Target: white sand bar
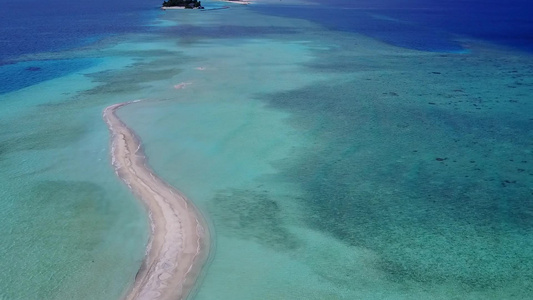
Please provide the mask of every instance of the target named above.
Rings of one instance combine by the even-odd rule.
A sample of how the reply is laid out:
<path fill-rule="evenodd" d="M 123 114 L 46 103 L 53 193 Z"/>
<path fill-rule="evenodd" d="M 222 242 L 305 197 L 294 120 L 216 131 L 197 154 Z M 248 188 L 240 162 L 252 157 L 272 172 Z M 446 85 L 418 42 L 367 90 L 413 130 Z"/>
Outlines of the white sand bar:
<path fill-rule="evenodd" d="M 140 141 L 135 135 L 116 115 L 116 110 L 135 101 L 111 105 L 104 110 L 103 117 L 107 124 L 111 133 L 112 163 L 118 176 L 125 182 L 136 196 L 140 198 L 145 205 L 149 213 L 151 226 L 151 234 L 144 260 L 133 285 L 124 299 L 186 299 L 193 287 L 207 258 L 209 246 L 209 232 L 201 215 L 192 203 L 185 196 L 158 177 L 146 163 L 146 157 L 143 152 Z"/>

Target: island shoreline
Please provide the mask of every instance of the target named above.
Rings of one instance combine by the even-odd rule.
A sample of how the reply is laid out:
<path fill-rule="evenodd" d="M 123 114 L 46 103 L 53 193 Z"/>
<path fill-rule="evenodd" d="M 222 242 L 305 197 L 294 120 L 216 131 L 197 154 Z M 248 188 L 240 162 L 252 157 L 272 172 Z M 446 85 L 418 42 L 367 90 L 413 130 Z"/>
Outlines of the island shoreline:
<path fill-rule="evenodd" d="M 192 292 L 206 262 L 208 257 L 210 242 L 209 228 L 205 220 L 194 204 L 179 191 L 158 177 L 147 164 L 147 158 L 143 151 L 141 141 L 129 127 L 115 114 L 119 108 L 141 101 L 136 100 L 112 105 L 104 109 L 103 117 L 108 126 L 111 136 L 111 162 L 117 175 L 143 203 L 148 212 L 151 230 L 150 237 L 142 264 L 135 277 L 134 283 L 123 298 L 128 300 L 139 299 L 185 299 Z"/>

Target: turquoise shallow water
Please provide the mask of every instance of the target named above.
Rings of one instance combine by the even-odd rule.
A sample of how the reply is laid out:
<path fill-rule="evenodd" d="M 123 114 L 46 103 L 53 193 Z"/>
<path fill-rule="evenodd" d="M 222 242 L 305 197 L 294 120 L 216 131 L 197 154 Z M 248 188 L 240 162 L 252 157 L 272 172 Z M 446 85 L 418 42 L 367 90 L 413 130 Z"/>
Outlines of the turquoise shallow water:
<path fill-rule="evenodd" d="M 101 104 L 79 94 L 79 88 L 88 88 L 93 85 L 83 76 L 74 74 L 2 96 L 2 134 L 1 132 L 2 206 L 1 215 L 3 232 L 0 244 L 2 273 L 0 277 L 1 297 L 9 299 L 101 299 L 118 298 L 135 274 L 144 253 L 144 246 L 147 234 L 146 219 L 141 207 L 132 199 L 127 189 L 120 185 L 108 163 L 108 135 L 106 125 L 100 122 Z"/>
<path fill-rule="evenodd" d="M 254 299 L 267 298 L 296 299 L 454 299 L 526 299 L 531 291 L 531 183 L 531 76 L 531 56 L 471 40 L 461 41 L 470 51 L 462 54 L 427 53 L 392 47 L 362 36 L 332 32 L 303 21 L 257 18 L 254 37 L 234 38 L 242 30 L 233 23 L 252 24 L 245 12 L 236 20 L 220 15 L 226 38 L 222 44 L 212 32 L 220 29 L 199 23 L 180 39 L 193 61 L 175 81 L 191 83 L 164 103 L 133 106 L 123 111 L 123 116 L 143 138 L 155 169 L 198 202 L 211 220 L 216 234 L 216 251 L 196 299 Z M 260 26 L 265 23 L 280 24 L 281 29 Z M 205 66 L 205 71 L 196 71 L 195 66 Z"/>
<path fill-rule="evenodd" d="M 111 37 L 84 49 L 36 55 L 25 60 L 45 61 L 90 60 L 80 69 L 17 91 L 2 94 L 0 116 L 0 147 L 2 218 L 1 254 L 0 299 L 118 299 L 132 281 L 143 255 L 148 228 L 142 208 L 115 176 L 109 162 L 108 133 L 100 115 L 106 105 L 136 99 L 144 100 L 121 110 L 119 114 L 139 135 L 155 171 L 197 203 L 206 216 L 213 232 L 213 252 L 194 299 L 527 299 L 533 288 L 531 227 L 533 223 L 532 110 L 532 55 L 467 37 L 457 38 L 457 43 L 470 50 L 464 53 L 425 52 L 396 47 L 353 32 L 338 32 L 304 20 L 264 15 L 247 7 L 234 6 L 230 9 L 209 12 L 179 11 L 163 13 L 148 32 Z"/>

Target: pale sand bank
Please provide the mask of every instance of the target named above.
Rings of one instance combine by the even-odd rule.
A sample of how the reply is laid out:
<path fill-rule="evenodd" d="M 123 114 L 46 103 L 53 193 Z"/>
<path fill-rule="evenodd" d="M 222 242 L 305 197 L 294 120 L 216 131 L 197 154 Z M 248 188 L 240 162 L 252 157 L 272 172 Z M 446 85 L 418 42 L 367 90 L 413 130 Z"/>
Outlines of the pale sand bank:
<path fill-rule="evenodd" d="M 162 6 L 161 9 L 164 10 L 172 10 L 181 9 L 185 9 L 185 7 L 180 7 L 176 6 L 170 7 L 166 7 Z"/>
<path fill-rule="evenodd" d="M 238 4 L 247 5 L 252 3 L 252 1 L 240 0 L 218 0 L 221 2 L 235 3 Z"/>
<path fill-rule="evenodd" d="M 136 276 L 134 284 L 124 299 L 185 299 L 193 287 L 207 258 L 209 246 L 209 234 L 207 226 L 202 217 L 193 204 L 185 196 L 158 177 L 146 163 L 146 158 L 143 152 L 140 141 L 135 135 L 116 115 L 116 110 L 124 106 L 138 101 L 134 101 L 111 105 L 104 110 L 103 117 L 107 124 L 111 133 L 112 153 L 112 162 L 117 174 L 143 202 L 149 211 L 151 227 L 151 235 L 144 260 L 141 267 Z"/>

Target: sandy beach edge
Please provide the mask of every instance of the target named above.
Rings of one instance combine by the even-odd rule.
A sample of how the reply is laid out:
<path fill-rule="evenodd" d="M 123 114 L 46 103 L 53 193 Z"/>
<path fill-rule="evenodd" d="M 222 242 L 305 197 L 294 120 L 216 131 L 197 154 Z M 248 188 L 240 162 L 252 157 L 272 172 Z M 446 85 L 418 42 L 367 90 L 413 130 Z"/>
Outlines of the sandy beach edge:
<path fill-rule="evenodd" d="M 179 191 L 158 177 L 147 164 L 147 159 L 143 151 L 140 139 L 121 120 L 115 113 L 119 108 L 141 101 L 136 100 L 112 105 L 104 109 L 103 117 L 108 126 L 111 136 L 111 160 L 116 174 L 144 204 L 149 214 L 151 233 L 143 262 L 135 278 L 134 284 L 123 298 L 128 300 L 139 299 L 186 299 L 193 289 L 209 254 L 210 238 L 208 226 L 203 217 L 194 204 Z"/>

